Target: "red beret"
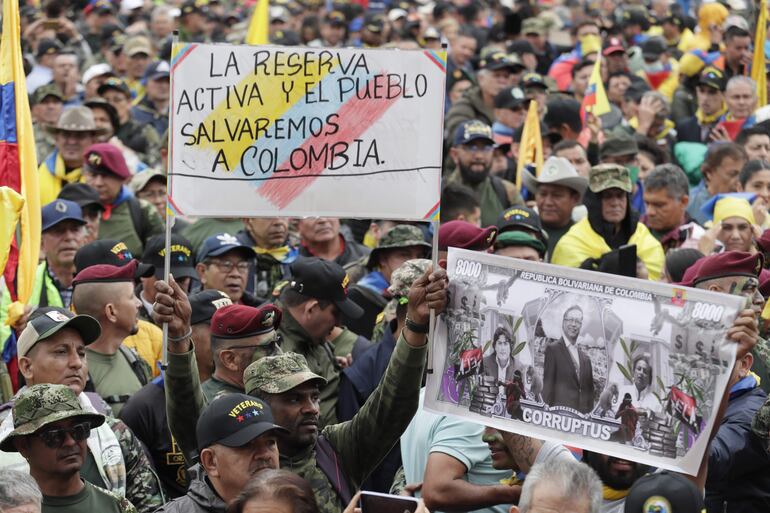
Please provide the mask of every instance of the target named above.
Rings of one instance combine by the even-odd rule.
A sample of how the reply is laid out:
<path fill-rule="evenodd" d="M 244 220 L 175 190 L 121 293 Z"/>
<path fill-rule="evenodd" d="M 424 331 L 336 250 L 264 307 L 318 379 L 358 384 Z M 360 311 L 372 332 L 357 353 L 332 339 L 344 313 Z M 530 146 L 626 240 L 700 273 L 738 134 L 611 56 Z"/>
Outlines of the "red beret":
<path fill-rule="evenodd" d="M 686 270 L 680 282 L 676 284 L 689 287 L 694 287 L 694 280 L 697 275 L 701 265 L 704 263 L 705 258 L 700 258 L 694 263 L 689 267 Z"/>
<path fill-rule="evenodd" d="M 768 298 L 770 295 L 770 273 L 767 269 L 763 269 L 760 274 L 759 279 L 760 283 L 759 290 L 763 297 Z"/>
<path fill-rule="evenodd" d="M 729 276 L 750 276 L 758 278 L 763 267 L 764 259 L 761 253 L 750 254 L 746 252 L 731 251 L 708 256 L 699 261 L 700 265 L 692 281 L 694 286 L 703 281 Z"/>
<path fill-rule="evenodd" d="M 244 305 L 234 304 L 217 309 L 211 319 L 211 335 L 224 339 L 240 339 L 263 334 L 278 328 L 282 315 L 281 309 L 271 304 L 266 304 L 256 308 Z"/>
<path fill-rule="evenodd" d="M 87 267 L 79 272 L 75 277 L 73 281 L 73 286 L 84 283 L 99 283 L 122 282 L 133 282 L 138 265 L 138 261 L 134 259 L 126 265 L 122 266 L 117 266 L 105 264 L 94 265 Z"/>
<path fill-rule="evenodd" d="M 770 253 L 770 229 L 764 231 L 760 237 L 755 240 L 760 249 L 765 253 Z"/>
<path fill-rule="evenodd" d="M 483 229 L 465 221 L 455 220 L 441 225 L 439 231 L 439 250 L 445 250 L 449 247 L 480 251 L 484 251 L 490 248 L 494 243 L 497 233 L 497 228 L 493 226 Z"/>
<path fill-rule="evenodd" d="M 113 145 L 108 143 L 98 143 L 89 147 L 86 151 L 84 157 L 85 166 L 91 171 L 97 173 L 108 173 L 123 179 L 131 178 L 131 174 L 122 153 L 120 149 Z"/>

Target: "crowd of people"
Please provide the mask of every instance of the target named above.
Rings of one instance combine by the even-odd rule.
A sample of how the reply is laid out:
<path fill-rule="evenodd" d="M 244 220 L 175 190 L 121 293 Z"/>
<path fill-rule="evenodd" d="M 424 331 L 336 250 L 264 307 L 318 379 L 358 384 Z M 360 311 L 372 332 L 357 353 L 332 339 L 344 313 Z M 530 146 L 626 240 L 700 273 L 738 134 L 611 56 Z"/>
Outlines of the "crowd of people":
<path fill-rule="evenodd" d="M 244 42 L 255 3 L 224 0 L 45 0 L 21 3 L 21 26 L 42 206 L 42 246 L 32 296 L 22 310 L 13 307 L 12 283 L 0 285 L 0 512 L 219 512 L 354 513 L 366 491 L 417 496 L 416 511 L 633 513 L 637 512 L 770 512 L 770 351 L 765 303 L 770 293 L 770 107 L 761 104 L 751 57 L 770 48 L 754 38 L 760 2 L 667 0 L 504 0 L 273 0 L 269 9 L 269 40 L 275 45 L 447 50 L 441 226 L 384 219 L 288 218 L 174 218 L 170 246 L 165 244 L 171 45 L 175 32 L 181 42 Z M 743 296 L 748 303 L 726 335 L 738 354 L 698 476 L 687 476 L 422 410 L 430 312 L 442 313 L 448 302 L 447 251 L 452 247 Z M 576 389 L 593 390 L 591 360 L 576 350 L 587 373 L 572 386 L 562 379 L 572 360 L 549 359 L 548 404 L 582 404 Z M 511 335 L 505 332 L 483 358 L 484 372 L 510 382 Z M 530 153 L 523 132 L 531 106 L 536 105 L 544 162 L 518 162 Z M 644 390 L 649 360 L 633 359 L 634 379 Z M 610 107 L 596 116 L 597 73 Z M 583 322 L 580 309 L 565 312 L 564 326 Z M 164 355 L 163 324 L 169 327 Z"/>

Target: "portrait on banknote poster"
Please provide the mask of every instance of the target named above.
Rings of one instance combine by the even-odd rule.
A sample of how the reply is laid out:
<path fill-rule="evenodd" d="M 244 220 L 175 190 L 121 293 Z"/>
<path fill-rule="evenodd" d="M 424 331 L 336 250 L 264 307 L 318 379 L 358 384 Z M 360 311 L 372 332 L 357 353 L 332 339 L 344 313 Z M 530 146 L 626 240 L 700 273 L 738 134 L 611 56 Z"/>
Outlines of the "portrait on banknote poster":
<path fill-rule="evenodd" d="M 425 404 L 429 410 L 457 415 L 503 429 L 695 475 L 734 362 L 734 345 L 725 342 L 725 334 L 745 301 L 740 297 L 455 249 L 449 251 L 450 302 L 445 313 L 438 318 Z"/>

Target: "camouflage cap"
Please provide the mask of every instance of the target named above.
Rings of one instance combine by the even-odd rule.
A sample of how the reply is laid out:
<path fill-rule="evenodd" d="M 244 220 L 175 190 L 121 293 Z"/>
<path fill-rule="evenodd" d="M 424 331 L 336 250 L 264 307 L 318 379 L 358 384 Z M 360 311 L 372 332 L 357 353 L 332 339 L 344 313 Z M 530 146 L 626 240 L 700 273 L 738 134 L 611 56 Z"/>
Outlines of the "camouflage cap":
<path fill-rule="evenodd" d="M 0 444 L 0 450 L 7 452 L 17 452 L 12 438 L 33 434 L 45 426 L 61 420 L 72 418 L 88 421 L 92 427 L 97 427 L 104 423 L 105 417 L 101 414 L 89 412 L 83 409 L 75 392 L 65 385 L 51 384 L 37 384 L 24 389 L 19 394 L 13 406 L 12 413 L 14 421 L 14 429 Z"/>
<path fill-rule="evenodd" d="M 383 250 L 397 248 L 416 247 L 424 247 L 426 253 L 430 250 L 431 246 L 425 239 L 422 231 L 419 227 L 405 224 L 401 224 L 394 227 L 383 236 L 380 240 L 377 247 L 373 249 L 369 256 L 367 263 L 367 268 L 374 268 L 378 263 L 378 259 Z"/>
<path fill-rule="evenodd" d="M 626 167 L 616 164 L 601 164 L 591 168 L 589 175 L 589 187 L 592 192 L 598 193 L 611 188 L 619 188 L 628 193 L 632 192 L 632 185 L 630 173 Z"/>
<path fill-rule="evenodd" d="M 408 295 L 408 292 L 415 280 L 423 275 L 431 265 L 431 261 L 427 259 L 413 259 L 405 262 L 395 270 L 393 272 L 391 278 L 391 283 L 387 291 L 394 297 L 403 297 Z"/>
<path fill-rule="evenodd" d="M 754 434 L 758 437 L 766 451 L 770 453 L 770 401 L 765 401 L 754 416 L 751 424 L 751 428 Z"/>
<path fill-rule="evenodd" d="M 321 386 L 326 384 L 326 379 L 314 373 L 310 369 L 304 356 L 292 352 L 288 352 L 277 355 L 266 357 L 250 364 L 246 369 L 243 377 L 245 386 L 245 390 L 248 395 L 254 395 L 258 392 L 276 394 L 285 392 L 311 380 L 317 380 Z"/>

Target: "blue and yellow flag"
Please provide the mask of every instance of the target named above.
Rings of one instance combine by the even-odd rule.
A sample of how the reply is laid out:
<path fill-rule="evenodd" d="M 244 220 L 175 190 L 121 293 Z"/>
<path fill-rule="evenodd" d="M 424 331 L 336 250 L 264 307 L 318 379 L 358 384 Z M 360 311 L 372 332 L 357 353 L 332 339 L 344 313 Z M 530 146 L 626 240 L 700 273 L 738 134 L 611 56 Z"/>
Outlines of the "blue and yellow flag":
<path fill-rule="evenodd" d="M 21 213 L 21 239 L 13 245 L 4 272 L 12 298 L 22 303 L 28 302 L 34 285 L 34 276 L 40 253 L 41 225 L 41 211 L 34 137 L 26 87 L 20 38 L 20 26 L 18 1 L 4 1 L 3 6 L 3 27 L 0 43 L 0 118 L 0 186 L 6 186 L 22 195 L 25 201 Z M 1 347 L 6 341 L 0 341 Z"/>

